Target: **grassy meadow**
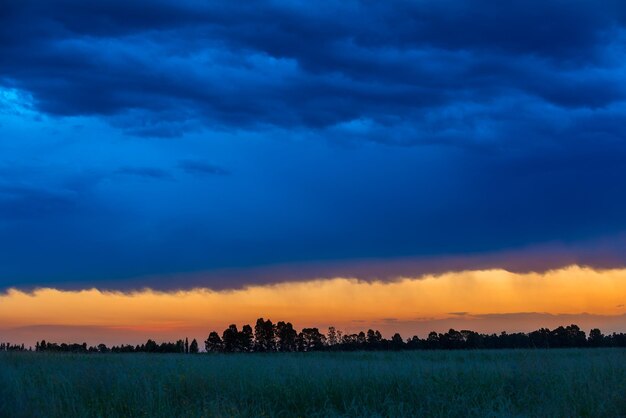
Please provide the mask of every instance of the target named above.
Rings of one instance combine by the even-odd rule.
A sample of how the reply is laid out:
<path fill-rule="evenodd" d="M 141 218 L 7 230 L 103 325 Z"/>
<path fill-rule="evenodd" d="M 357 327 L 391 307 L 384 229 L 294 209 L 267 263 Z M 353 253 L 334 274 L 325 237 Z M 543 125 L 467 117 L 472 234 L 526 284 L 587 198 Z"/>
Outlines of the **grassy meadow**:
<path fill-rule="evenodd" d="M 626 350 L 618 349 L 368 352 L 187 355 L 167 354 L 96 354 L 0 353 L 0 417 L 135 417 L 264 416 L 268 417 L 311 416 L 460 416 L 464 417 L 529 416 L 565 417 L 570 416 L 609 417 L 626 416 Z"/>

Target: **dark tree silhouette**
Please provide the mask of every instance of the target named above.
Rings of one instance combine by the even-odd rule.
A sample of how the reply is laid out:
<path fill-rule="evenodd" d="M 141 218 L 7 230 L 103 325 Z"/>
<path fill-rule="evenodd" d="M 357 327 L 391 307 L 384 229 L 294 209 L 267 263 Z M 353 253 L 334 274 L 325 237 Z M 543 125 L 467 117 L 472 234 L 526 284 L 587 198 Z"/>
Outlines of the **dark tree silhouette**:
<path fill-rule="evenodd" d="M 400 334 L 399 333 L 395 333 L 392 337 L 391 342 L 391 347 L 395 350 L 400 350 L 404 348 L 404 342 Z"/>
<path fill-rule="evenodd" d="M 254 340 L 253 331 L 250 325 L 247 324 L 243 326 L 241 331 L 238 336 L 240 349 L 244 352 L 248 352 L 253 351 L 254 345 Z"/>
<path fill-rule="evenodd" d="M 382 346 L 382 336 L 380 332 L 369 329 L 367 332 L 366 342 L 367 346 L 368 349 L 372 349 L 373 350 L 377 349 Z"/>
<path fill-rule="evenodd" d="M 297 331 L 293 327 L 293 325 L 289 322 L 286 323 L 280 320 L 276 325 L 276 339 L 277 347 L 278 351 L 286 352 L 297 351 Z"/>
<path fill-rule="evenodd" d="M 439 336 L 440 335 L 433 331 L 428 334 L 426 341 L 425 348 L 430 349 L 437 349 L 441 348 L 440 345 L 440 340 Z"/>
<path fill-rule="evenodd" d="M 365 333 L 362 331 L 358 333 L 356 337 L 356 343 L 359 349 L 360 348 L 365 348 L 365 346 L 367 342 Z"/>
<path fill-rule="evenodd" d="M 223 352 L 237 352 L 241 351 L 239 340 L 239 332 L 235 324 L 231 324 L 223 333 L 222 337 L 223 347 Z"/>
<path fill-rule="evenodd" d="M 340 337 L 337 332 L 336 328 L 333 326 L 329 326 L 326 341 L 328 345 L 328 346 L 333 347 L 337 345 L 340 341 Z"/>
<path fill-rule="evenodd" d="M 302 351 L 315 351 L 323 349 L 324 347 L 325 336 L 319 332 L 318 328 L 304 328 L 298 336 L 299 343 L 298 346 L 301 347 Z"/>
<path fill-rule="evenodd" d="M 579 327 L 575 325 L 571 325 L 566 327 L 561 326 L 550 332 L 549 337 L 550 346 L 555 348 L 570 347 L 579 347 L 584 345 L 586 338 L 584 331 L 581 331 Z"/>
<path fill-rule="evenodd" d="M 255 350 L 259 352 L 269 352 L 275 350 L 275 341 L 274 326 L 269 318 L 266 322 L 263 318 L 259 318 L 256 323 L 254 330 L 255 346 Z"/>
<path fill-rule="evenodd" d="M 441 348 L 446 349 L 458 349 L 462 347 L 463 343 L 463 337 L 460 332 L 453 329 L 450 329 L 447 333 L 439 335 L 439 343 Z"/>
<path fill-rule="evenodd" d="M 406 344 L 406 348 L 410 350 L 416 350 L 422 348 L 423 340 L 420 340 L 418 336 L 415 336 L 408 338 Z"/>
<path fill-rule="evenodd" d="M 590 331 L 588 341 L 590 347 L 599 347 L 603 346 L 605 341 L 605 337 L 599 329 L 595 328 Z"/>
<path fill-rule="evenodd" d="M 529 333 L 529 337 L 530 345 L 535 348 L 550 348 L 550 335 L 551 333 L 549 329 L 545 328 L 540 329 Z"/>
<path fill-rule="evenodd" d="M 145 352 L 157 352 L 158 350 L 158 346 L 155 341 L 154 341 L 150 339 L 146 342 L 145 347 Z"/>
<path fill-rule="evenodd" d="M 223 344 L 222 341 L 217 332 L 213 331 L 212 331 L 205 342 L 205 350 L 208 352 L 221 352 L 223 348 Z"/>
<path fill-rule="evenodd" d="M 199 351 L 198 343 L 196 339 L 193 339 L 189 347 L 189 351 L 188 352 L 192 354 L 197 354 Z"/>

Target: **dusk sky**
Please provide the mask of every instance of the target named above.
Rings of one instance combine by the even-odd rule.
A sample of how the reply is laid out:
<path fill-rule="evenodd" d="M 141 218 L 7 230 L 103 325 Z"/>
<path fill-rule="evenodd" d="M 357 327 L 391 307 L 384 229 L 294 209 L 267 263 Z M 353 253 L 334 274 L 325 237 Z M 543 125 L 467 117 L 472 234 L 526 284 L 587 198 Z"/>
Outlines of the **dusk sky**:
<path fill-rule="evenodd" d="M 202 330 L 263 316 L 323 327 L 401 329 L 406 336 L 434 328 L 464 327 L 489 331 L 530 329 L 573 323 L 626 332 L 626 3 L 618 1 L 406 1 L 272 1 L 218 2 L 194 0 L 3 0 L 0 5 L 0 332 L 28 342 L 45 332 L 69 339 L 140 340 L 151 333 L 205 337 Z"/>

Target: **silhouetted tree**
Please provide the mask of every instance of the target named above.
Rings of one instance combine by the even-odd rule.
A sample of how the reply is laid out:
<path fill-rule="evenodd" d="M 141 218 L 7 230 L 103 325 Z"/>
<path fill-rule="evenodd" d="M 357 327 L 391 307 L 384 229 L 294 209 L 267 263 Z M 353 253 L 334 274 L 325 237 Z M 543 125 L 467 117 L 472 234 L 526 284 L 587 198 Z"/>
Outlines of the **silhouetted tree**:
<path fill-rule="evenodd" d="M 199 351 L 198 343 L 196 339 L 193 339 L 189 347 L 189 351 L 188 352 L 192 354 L 197 354 Z"/>
<path fill-rule="evenodd" d="M 337 345 L 339 341 L 337 331 L 335 327 L 331 326 L 328 329 L 327 337 L 326 341 L 327 341 L 328 346 L 333 347 Z"/>
<path fill-rule="evenodd" d="M 358 348 L 365 348 L 367 341 L 365 333 L 362 331 L 358 333 L 356 337 L 356 341 L 355 341 Z"/>
<path fill-rule="evenodd" d="M 213 331 L 212 331 L 205 342 L 205 350 L 208 352 L 218 352 L 222 351 L 223 345 L 222 341 L 217 332 Z"/>
<path fill-rule="evenodd" d="M 344 335 L 343 335 L 340 341 L 340 349 L 344 350 L 353 351 L 359 349 L 358 342 L 357 344 L 358 335 L 356 334 L 346 334 Z"/>
<path fill-rule="evenodd" d="M 367 338 L 366 340 L 368 349 L 377 349 L 381 347 L 382 340 L 383 340 L 382 336 L 380 332 L 376 330 L 376 331 L 369 329 L 367 332 Z"/>
<path fill-rule="evenodd" d="M 461 330 L 460 332 L 463 343 L 465 348 L 472 349 L 484 348 L 484 340 L 482 336 L 476 332 L 469 330 Z"/>
<path fill-rule="evenodd" d="M 319 332 L 318 328 L 304 328 L 298 336 L 302 350 L 303 351 L 314 351 L 323 349 L 324 346 L 325 336 Z"/>
<path fill-rule="evenodd" d="M 626 334 L 624 333 L 612 333 L 611 335 L 606 337 L 605 339 L 606 343 L 606 346 L 613 347 L 626 347 Z"/>
<path fill-rule="evenodd" d="M 391 345 L 392 349 L 396 350 L 400 350 L 404 348 L 404 342 L 400 334 L 399 333 L 395 333 L 392 337 L 391 341 Z"/>
<path fill-rule="evenodd" d="M 297 333 L 292 324 L 288 322 L 279 321 L 276 325 L 276 342 L 278 351 L 286 352 L 297 351 Z"/>
<path fill-rule="evenodd" d="M 571 325 L 566 327 L 560 326 L 550 332 L 550 347 L 581 347 L 585 345 L 586 339 L 584 331 L 581 331 L 579 327 L 575 325 Z"/>
<path fill-rule="evenodd" d="M 222 335 L 223 349 L 224 352 L 237 352 L 241 351 L 239 343 L 239 332 L 235 324 L 231 324 L 228 329 L 225 330 Z"/>
<path fill-rule="evenodd" d="M 451 329 L 446 333 L 439 335 L 439 340 L 441 348 L 448 349 L 456 349 L 463 348 L 463 338 L 461 332 Z"/>
<path fill-rule="evenodd" d="M 145 347 L 145 352 L 151 353 L 152 352 L 157 352 L 158 350 L 158 346 L 155 341 L 154 341 L 150 339 L 146 342 Z"/>
<path fill-rule="evenodd" d="M 111 347 L 111 352 L 118 353 L 131 353 L 139 351 L 134 346 L 130 345 L 125 345 L 123 344 L 119 346 L 115 346 Z"/>
<path fill-rule="evenodd" d="M 275 350 L 275 340 L 274 327 L 272 323 L 269 319 L 265 321 L 263 318 L 259 318 L 256 323 L 254 330 L 255 344 L 255 350 L 261 352 L 267 352 Z"/>
<path fill-rule="evenodd" d="M 422 342 L 419 338 L 419 337 L 415 335 L 415 336 L 408 338 L 406 344 L 406 348 L 410 350 L 416 350 L 422 348 Z"/>
<path fill-rule="evenodd" d="M 593 328 L 589 333 L 588 344 L 592 347 L 600 347 L 604 345 L 605 341 L 605 337 L 602 333 L 598 328 Z"/>
<path fill-rule="evenodd" d="M 253 350 L 254 346 L 253 341 L 253 331 L 250 325 L 245 324 L 242 329 L 238 336 L 239 340 L 239 344 L 241 351 L 245 352 L 249 352 Z"/>
<path fill-rule="evenodd" d="M 586 333 L 580 329 L 577 325 L 573 324 L 566 327 L 566 331 L 568 336 L 569 346 L 574 347 L 585 347 L 587 340 Z"/>
<path fill-rule="evenodd" d="M 550 344 L 551 334 L 550 330 L 546 328 L 542 328 L 540 329 L 529 333 L 530 346 L 536 348 L 550 348 Z"/>
<path fill-rule="evenodd" d="M 425 343 L 425 347 L 428 349 L 439 349 L 440 347 L 440 341 L 439 334 L 433 331 L 431 331 L 428 335 Z"/>

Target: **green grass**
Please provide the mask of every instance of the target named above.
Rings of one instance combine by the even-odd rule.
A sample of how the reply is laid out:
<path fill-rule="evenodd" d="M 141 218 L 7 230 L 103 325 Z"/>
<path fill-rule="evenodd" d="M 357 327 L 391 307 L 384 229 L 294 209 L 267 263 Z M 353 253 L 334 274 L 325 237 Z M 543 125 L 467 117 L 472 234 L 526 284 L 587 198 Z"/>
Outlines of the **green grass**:
<path fill-rule="evenodd" d="M 568 416 L 626 416 L 626 350 L 610 349 L 566 350 L 526 350 L 431 352 L 383 352 L 211 355 L 82 355 L 26 353 L 1 353 L 0 358 L 0 417 L 52 416 L 123 417 L 265 416 L 270 417 L 303 416 L 460 416 L 464 417 L 531 416 L 563 417 Z"/>

